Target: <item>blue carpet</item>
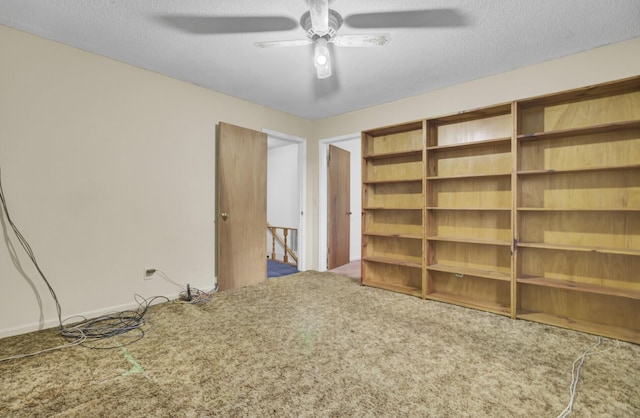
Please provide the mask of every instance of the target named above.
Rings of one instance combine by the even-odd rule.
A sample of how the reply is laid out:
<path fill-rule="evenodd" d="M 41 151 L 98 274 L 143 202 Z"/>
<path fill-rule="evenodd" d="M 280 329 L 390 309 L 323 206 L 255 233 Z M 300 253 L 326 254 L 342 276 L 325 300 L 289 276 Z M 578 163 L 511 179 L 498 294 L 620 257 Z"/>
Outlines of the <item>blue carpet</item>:
<path fill-rule="evenodd" d="M 299 272 L 296 266 L 268 259 L 267 262 L 267 276 L 268 278 L 284 276 L 292 274 Z"/>

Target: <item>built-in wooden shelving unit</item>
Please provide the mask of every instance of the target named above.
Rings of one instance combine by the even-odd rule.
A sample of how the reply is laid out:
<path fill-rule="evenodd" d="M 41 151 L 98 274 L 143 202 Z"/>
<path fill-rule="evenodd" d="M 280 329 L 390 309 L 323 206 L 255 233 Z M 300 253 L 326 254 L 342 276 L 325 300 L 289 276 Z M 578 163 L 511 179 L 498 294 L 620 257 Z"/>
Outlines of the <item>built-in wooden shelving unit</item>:
<path fill-rule="evenodd" d="M 444 302 L 640 343 L 640 76 L 629 79 L 363 132 L 363 246 L 362 283 Z"/>
<path fill-rule="evenodd" d="M 516 250 L 517 317 L 628 340 L 640 343 L 640 78 L 521 101 L 516 104 L 517 121 L 516 146 L 518 150 L 516 170 L 518 192 L 514 210 Z"/>
<path fill-rule="evenodd" d="M 427 215 L 426 228 L 427 268 L 426 298 L 482 309 L 500 314 L 511 315 L 511 247 L 512 243 L 511 220 L 511 150 L 513 123 L 510 104 L 498 106 L 427 120 Z"/>
<path fill-rule="evenodd" d="M 423 281 L 424 193 L 424 157 L 425 139 L 422 121 L 369 131 L 362 134 L 362 153 L 363 157 L 362 172 L 363 185 L 362 204 L 363 211 L 362 230 L 362 275 L 364 284 L 415 295 L 422 296 Z"/>

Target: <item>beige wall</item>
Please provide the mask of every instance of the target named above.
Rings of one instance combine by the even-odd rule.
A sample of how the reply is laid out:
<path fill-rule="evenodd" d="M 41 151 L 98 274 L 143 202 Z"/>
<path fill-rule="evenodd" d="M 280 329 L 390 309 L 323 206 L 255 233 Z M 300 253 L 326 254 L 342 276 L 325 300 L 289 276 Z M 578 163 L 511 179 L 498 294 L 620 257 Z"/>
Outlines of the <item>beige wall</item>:
<path fill-rule="evenodd" d="M 313 125 L 313 137 L 317 139 L 329 138 L 378 127 L 468 110 L 472 109 L 604 82 L 632 76 L 640 74 L 640 37 L 631 40 L 591 50 L 578 54 L 457 85 L 397 101 L 316 121 Z"/>
<path fill-rule="evenodd" d="M 311 123 L 302 119 L 5 27 L 0 26 L 0 163 L 3 185 L 12 218 L 29 242 L 60 300 L 64 317 L 112 310 L 134 303 L 133 295 L 175 295 L 181 290 L 163 279 L 143 280 L 143 268 L 159 268 L 177 282 L 205 289 L 212 288 L 214 281 L 214 144 L 216 122 L 223 121 L 259 130 L 264 128 L 301 137 L 309 135 Z M 15 248 L 24 276 L 13 266 L 6 238 L 0 241 L 0 337 L 35 329 L 43 319 L 48 327 L 56 324 L 55 308 L 47 289 L 20 248 Z M 9 232 L 14 248 L 20 245 Z"/>
<path fill-rule="evenodd" d="M 307 148 L 307 263 L 310 268 L 317 266 L 318 140 L 349 134 L 362 130 L 640 74 L 640 38 L 592 51 L 320 121 L 312 122 L 24 33 L 0 25 L 0 164 L 4 189 L 13 219 L 31 244 L 62 305 L 64 318 L 77 314 L 91 315 L 131 305 L 135 292 L 146 296 L 176 294 L 180 289 L 161 279 L 142 281 L 144 267 L 160 268 L 175 281 L 207 289 L 214 283 L 214 145 L 215 123 L 223 121 L 258 130 L 265 129 L 310 139 Z M 0 285 L 4 301 L 0 306 L 0 337 L 56 324 L 54 305 L 45 286 L 20 248 L 10 248 L 7 235 L 16 247 L 18 243 L 2 224 L 3 239 L 0 243 Z M 13 250 L 20 255 L 17 263 L 10 255 Z"/>

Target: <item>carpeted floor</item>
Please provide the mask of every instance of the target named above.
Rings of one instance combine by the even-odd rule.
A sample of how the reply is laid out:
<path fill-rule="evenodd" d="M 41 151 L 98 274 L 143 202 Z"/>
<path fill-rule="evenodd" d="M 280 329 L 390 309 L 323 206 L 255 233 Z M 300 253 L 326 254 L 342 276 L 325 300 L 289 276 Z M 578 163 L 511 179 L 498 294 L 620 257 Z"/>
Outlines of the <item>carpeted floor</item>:
<path fill-rule="evenodd" d="M 175 417 L 248 416 L 262 417 L 317 416 L 376 417 L 380 416 L 497 417 L 555 417 L 568 405 L 573 361 L 599 340 L 595 336 L 490 314 L 362 286 L 354 279 L 331 273 L 307 272 L 269 280 L 258 285 L 221 292 L 203 306 L 173 303 L 155 306 L 145 339 L 122 348 L 105 350 L 74 347 L 23 359 L 0 362 L 0 417 Z M 640 346 L 603 339 L 595 354 L 586 357 L 580 373 L 572 417 L 640 417 Z M 0 358 L 61 343 L 55 329 L 0 340 Z"/>

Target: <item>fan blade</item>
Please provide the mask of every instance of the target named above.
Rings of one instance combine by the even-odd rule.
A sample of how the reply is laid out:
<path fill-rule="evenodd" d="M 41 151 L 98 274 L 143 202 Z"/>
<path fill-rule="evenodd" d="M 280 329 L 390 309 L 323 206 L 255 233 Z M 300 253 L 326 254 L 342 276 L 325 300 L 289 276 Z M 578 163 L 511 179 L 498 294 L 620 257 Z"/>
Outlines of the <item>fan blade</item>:
<path fill-rule="evenodd" d="M 387 43 L 390 39 L 389 34 L 364 34 L 362 35 L 342 35 L 336 36 L 329 41 L 337 46 L 342 47 L 374 47 L 381 46 Z"/>
<path fill-rule="evenodd" d="M 159 18 L 170 26 L 187 33 L 206 34 L 245 33 L 279 31 L 290 30 L 298 27 L 298 22 L 292 18 L 281 16 L 207 16 L 184 15 L 180 16 L 163 16 Z"/>
<path fill-rule="evenodd" d="M 315 33 L 321 36 L 325 34 L 329 31 L 329 0 L 309 0 L 310 8 L 310 15 L 312 23 L 312 27 Z"/>
<path fill-rule="evenodd" d="M 467 18 L 455 9 L 429 9 L 421 10 L 356 14 L 344 18 L 344 22 L 349 26 L 355 28 L 410 28 L 433 27 L 455 27 L 467 25 Z"/>
<path fill-rule="evenodd" d="M 313 44 L 313 41 L 309 39 L 302 39 L 298 40 L 273 41 L 259 42 L 254 43 L 254 46 L 263 48 L 286 47 L 290 47 L 303 46 Z"/>

